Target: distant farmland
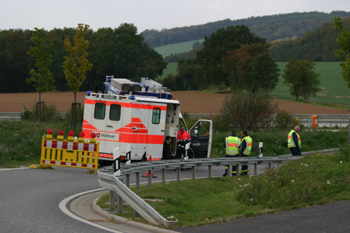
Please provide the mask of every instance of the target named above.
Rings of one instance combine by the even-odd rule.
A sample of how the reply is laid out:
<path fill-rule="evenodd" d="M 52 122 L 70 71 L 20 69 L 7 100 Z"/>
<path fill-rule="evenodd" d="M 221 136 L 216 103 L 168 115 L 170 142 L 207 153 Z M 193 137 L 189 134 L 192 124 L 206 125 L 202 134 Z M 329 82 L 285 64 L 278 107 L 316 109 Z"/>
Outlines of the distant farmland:
<path fill-rule="evenodd" d="M 168 56 L 172 54 L 177 54 L 185 52 L 192 50 L 193 43 L 197 41 L 201 43 L 205 40 L 203 39 L 198 39 L 200 40 L 196 40 L 185 42 L 179 43 L 167 45 L 154 48 L 157 52 L 163 56 L 163 57 Z"/>
<path fill-rule="evenodd" d="M 348 89 L 346 84 L 341 74 L 341 67 L 339 66 L 340 62 L 316 62 L 315 71 L 321 74 L 320 78 L 321 82 L 320 86 L 319 86 L 322 90 L 318 92 L 316 97 L 309 97 L 308 101 L 315 102 L 332 104 L 349 105 L 350 103 L 350 89 Z M 288 86 L 283 84 L 283 77 L 280 75 L 278 84 L 275 90 L 270 94 L 273 96 L 280 99 L 291 100 L 295 100 L 295 97 L 290 95 Z M 169 63 L 167 68 L 164 72 L 162 77 L 170 73 L 175 74 L 177 73 L 176 68 L 178 63 Z M 285 62 L 277 62 L 282 73 L 284 68 L 287 63 Z"/>

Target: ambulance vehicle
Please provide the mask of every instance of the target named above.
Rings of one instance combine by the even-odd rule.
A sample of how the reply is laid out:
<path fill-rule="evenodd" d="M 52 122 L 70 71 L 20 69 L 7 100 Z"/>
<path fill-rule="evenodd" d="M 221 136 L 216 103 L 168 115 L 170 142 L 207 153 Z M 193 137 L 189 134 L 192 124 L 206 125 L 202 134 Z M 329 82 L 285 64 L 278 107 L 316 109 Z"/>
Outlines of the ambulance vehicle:
<path fill-rule="evenodd" d="M 181 125 L 184 125 L 186 130 L 188 129 L 180 112 L 180 102 L 159 83 L 147 78 L 141 78 L 141 83 L 133 82 L 127 79 L 114 78 L 113 76 L 107 76 L 102 89 L 102 93 L 93 93 L 89 91 L 85 97 L 83 127 L 83 131 L 88 138 L 93 132 L 100 144 L 99 148 L 99 161 L 113 161 L 113 155 L 112 151 L 119 146 L 120 158 L 125 160 L 125 156 L 129 152 L 131 160 L 146 161 L 162 160 L 163 144 L 167 135 L 171 136 L 171 150 L 175 155 L 177 152 L 177 134 Z M 188 132 L 191 137 L 191 144 L 188 154 L 189 158 L 209 158 L 210 156 L 212 133 L 212 124 L 211 120 L 202 119 L 197 121 L 194 125 Z"/>

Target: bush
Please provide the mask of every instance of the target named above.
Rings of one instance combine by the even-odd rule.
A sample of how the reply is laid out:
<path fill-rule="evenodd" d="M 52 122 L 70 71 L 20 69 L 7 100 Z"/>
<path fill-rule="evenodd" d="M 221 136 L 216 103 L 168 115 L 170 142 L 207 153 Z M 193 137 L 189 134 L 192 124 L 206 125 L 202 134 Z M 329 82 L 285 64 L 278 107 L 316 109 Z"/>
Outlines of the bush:
<path fill-rule="evenodd" d="M 276 115 L 275 121 L 274 119 L 275 126 L 279 129 L 283 130 L 287 129 L 292 128 L 294 127 L 295 121 L 293 117 L 285 111 L 283 110 Z"/>
<path fill-rule="evenodd" d="M 49 102 L 45 104 L 44 105 L 44 112 L 41 111 L 41 119 L 46 122 L 50 121 L 51 122 L 58 122 L 63 121 L 65 120 L 63 116 L 61 116 L 59 111 L 57 111 L 55 103 L 51 103 Z M 20 112 L 21 120 L 33 121 L 37 121 L 37 117 L 38 107 L 36 103 L 34 103 L 31 110 L 24 107 L 24 111 L 23 109 L 21 113 Z M 44 120 L 43 118 L 44 116 Z"/>
<path fill-rule="evenodd" d="M 230 96 L 225 98 L 222 109 L 220 111 L 223 121 L 228 123 L 227 127 L 232 128 L 238 128 L 247 130 L 252 131 L 259 131 L 257 130 L 268 128 L 270 124 L 271 120 L 271 115 L 275 112 L 277 108 L 277 104 L 272 103 L 272 99 L 265 93 L 259 92 L 251 93 L 244 91 L 239 92 L 235 93 Z"/>

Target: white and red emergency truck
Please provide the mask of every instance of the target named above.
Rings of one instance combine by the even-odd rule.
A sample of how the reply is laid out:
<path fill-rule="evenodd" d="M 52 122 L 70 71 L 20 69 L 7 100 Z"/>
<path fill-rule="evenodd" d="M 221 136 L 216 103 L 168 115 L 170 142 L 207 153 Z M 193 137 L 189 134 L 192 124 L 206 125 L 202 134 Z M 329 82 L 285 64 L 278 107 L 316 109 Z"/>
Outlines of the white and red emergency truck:
<path fill-rule="evenodd" d="M 159 83 L 147 78 L 141 78 L 141 84 L 125 79 L 114 78 L 108 75 L 102 89 L 102 93 L 94 93 L 88 92 L 85 98 L 83 126 L 83 131 L 88 137 L 92 133 L 96 133 L 96 139 L 100 142 L 99 151 L 99 161 L 108 160 L 112 161 L 113 157 L 113 149 L 119 147 L 121 159 L 125 159 L 126 153 L 131 152 L 131 160 L 158 160 L 162 159 L 163 147 L 165 136 L 169 135 L 172 139 L 171 143 L 172 147 L 172 152 L 176 154 L 177 142 L 177 132 L 182 124 L 187 128 L 180 112 L 180 103 Z M 200 120 L 188 131 L 192 139 L 189 157 L 206 158 L 210 156 L 212 132 L 212 122 L 209 120 Z M 126 151 L 128 147 L 131 151 Z"/>

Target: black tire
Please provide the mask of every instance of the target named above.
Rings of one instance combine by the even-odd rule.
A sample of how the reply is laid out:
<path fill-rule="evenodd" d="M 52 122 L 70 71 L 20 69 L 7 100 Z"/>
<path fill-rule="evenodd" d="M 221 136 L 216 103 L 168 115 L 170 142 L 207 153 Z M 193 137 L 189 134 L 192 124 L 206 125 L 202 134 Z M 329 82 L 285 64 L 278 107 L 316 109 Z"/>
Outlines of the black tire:
<path fill-rule="evenodd" d="M 196 158 L 195 157 L 195 154 L 193 150 L 190 148 L 187 152 L 188 157 L 192 159 Z"/>

